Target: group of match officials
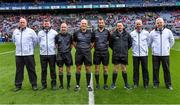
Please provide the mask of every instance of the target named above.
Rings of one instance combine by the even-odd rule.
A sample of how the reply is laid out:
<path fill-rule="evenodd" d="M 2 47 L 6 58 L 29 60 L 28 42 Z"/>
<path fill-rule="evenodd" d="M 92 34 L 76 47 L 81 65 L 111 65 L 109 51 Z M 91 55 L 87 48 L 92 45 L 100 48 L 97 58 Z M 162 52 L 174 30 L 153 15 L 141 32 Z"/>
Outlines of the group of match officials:
<path fill-rule="evenodd" d="M 128 64 L 128 50 L 132 47 L 133 57 L 133 76 L 134 88 L 137 88 L 139 84 L 139 68 L 141 63 L 142 68 L 143 84 L 144 88 L 148 88 L 149 84 L 148 61 L 148 48 L 152 49 L 153 78 L 153 87 L 158 89 L 159 83 L 159 70 L 161 63 L 163 68 L 165 85 L 168 90 L 173 90 L 172 86 L 171 81 L 169 62 L 170 49 L 174 43 L 174 38 L 171 30 L 167 29 L 165 26 L 164 20 L 161 18 L 157 18 L 155 24 L 155 29 L 150 32 L 146 31 L 143 27 L 142 21 L 139 19 L 135 21 L 135 29 L 130 34 L 126 31 L 122 22 L 118 22 L 116 25 L 116 30 L 111 33 L 105 28 L 105 22 L 103 18 L 99 16 L 98 20 L 98 29 L 94 30 L 93 32 L 87 29 L 88 23 L 86 19 L 81 19 L 80 29 L 78 30 L 72 35 L 68 33 L 68 26 L 65 22 L 60 25 L 60 31 L 59 33 L 52 29 L 50 20 L 43 20 L 43 29 L 36 35 L 35 31 L 27 27 L 27 22 L 25 18 L 20 18 L 19 23 L 19 27 L 13 31 L 13 40 L 16 46 L 16 64 L 15 87 L 14 91 L 18 91 L 22 89 L 22 84 L 24 76 L 24 66 L 26 66 L 30 82 L 34 91 L 38 90 L 37 85 L 37 77 L 35 69 L 34 50 L 37 43 L 39 44 L 40 48 L 41 76 L 42 90 L 47 89 L 47 69 L 49 64 L 51 80 L 51 86 L 53 90 L 56 90 L 56 70 L 55 68 L 57 63 L 59 74 L 58 73 L 60 84 L 59 88 L 62 89 L 64 88 L 63 79 L 63 65 L 67 66 L 66 67 L 67 87 L 68 91 L 70 89 L 71 71 L 71 67 L 73 64 L 71 50 L 73 46 L 76 50 L 75 57 L 76 71 L 75 75 L 76 81 L 75 91 L 79 91 L 80 87 L 81 69 L 83 64 L 85 65 L 87 85 L 87 90 L 92 92 L 92 88 L 90 84 L 91 76 L 91 71 L 92 59 L 93 57 L 93 63 L 95 66 L 95 72 L 96 88 L 97 90 L 101 88 L 99 81 L 100 64 L 102 63 L 103 67 L 103 72 L 104 82 L 103 89 L 108 90 L 109 88 L 107 83 L 108 75 L 109 53 L 108 48 L 110 47 L 112 50 L 112 62 L 114 65 L 112 77 L 112 83 L 110 87 L 112 89 L 116 89 L 116 81 L 118 74 L 119 64 L 122 71 L 122 75 L 124 82 L 124 88 L 129 89 L 131 88 L 128 83 L 127 76 L 127 71 L 126 67 Z M 94 47 L 94 54 L 92 58 L 91 50 Z"/>

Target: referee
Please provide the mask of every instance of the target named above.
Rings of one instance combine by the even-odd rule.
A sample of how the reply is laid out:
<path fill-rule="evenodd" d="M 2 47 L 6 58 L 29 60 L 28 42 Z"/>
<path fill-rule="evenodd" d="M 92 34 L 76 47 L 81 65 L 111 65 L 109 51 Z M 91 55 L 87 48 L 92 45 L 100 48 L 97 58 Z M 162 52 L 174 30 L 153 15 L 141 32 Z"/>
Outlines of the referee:
<path fill-rule="evenodd" d="M 24 66 L 26 66 L 28 73 L 29 79 L 32 86 L 32 88 L 34 91 L 38 90 L 37 85 L 37 76 L 35 70 L 34 50 L 34 48 L 37 43 L 37 36 L 34 30 L 31 29 L 27 27 L 27 20 L 25 18 L 21 18 L 19 21 L 19 26 L 18 28 L 14 30 L 12 38 L 13 38 L 13 42 L 15 43 L 16 49 L 16 67 L 15 84 L 16 88 L 13 90 L 16 92 L 22 89 L 22 84 L 24 77 Z"/>
<path fill-rule="evenodd" d="M 174 44 L 174 37 L 172 31 L 165 27 L 165 24 L 163 19 L 161 18 L 157 18 L 156 21 L 156 28 L 150 32 L 150 36 L 152 52 L 153 69 L 153 78 L 154 88 L 158 88 L 159 86 L 159 72 L 160 64 L 162 64 L 164 75 L 164 81 L 167 89 L 172 90 L 173 90 L 171 82 L 170 70 L 169 65 L 169 61 L 170 49 Z"/>
<path fill-rule="evenodd" d="M 76 69 L 76 86 L 74 90 L 77 91 L 81 90 L 80 89 L 80 83 L 81 71 L 81 67 L 83 63 L 84 63 L 86 71 L 86 75 L 87 85 L 88 91 L 92 91 L 92 87 L 90 85 L 91 73 L 92 57 L 91 51 L 92 45 L 92 34 L 90 30 L 87 30 L 88 23 L 86 19 L 82 19 L 81 22 L 80 26 L 80 30 L 76 31 L 73 35 L 73 42 L 76 49 L 75 59 Z"/>
<path fill-rule="evenodd" d="M 109 53 L 108 48 L 109 44 L 110 32 L 106 29 L 105 28 L 105 23 L 103 18 L 101 17 L 99 17 L 98 22 L 98 29 L 94 31 L 93 36 L 95 51 L 94 50 L 93 62 L 95 66 L 95 73 L 96 85 L 96 89 L 100 89 L 99 80 L 99 74 L 100 66 L 101 62 L 103 64 L 103 68 L 104 74 L 103 73 L 104 79 L 104 85 L 103 87 L 106 91 L 108 88 L 107 82 L 108 76 L 108 71 L 109 57 Z"/>
<path fill-rule="evenodd" d="M 113 52 L 112 58 L 112 62 L 114 65 L 114 69 L 112 79 L 113 77 L 112 82 L 111 89 L 115 89 L 116 87 L 115 83 L 116 81 L 118 72 L 119 64 L 121 64 L 122 76 L 124 80 L 124 88 L 129 89 L 130 89 L 130 87 L 128 83 L 127 78 L 126 65 L 128 65 L 128 51 L 131 47 L 132 45 L 132 41 L 131 37 L 128 32 L 127 33 L 125 29 L 124 28 L 124 27 L 123 23 L 119 22 L 118 21 L 116 29 L 112 34 L 111 38 L 110 39 L 110 46 Z"/>
<path fill-rule="evenodd" d="M 141 64 L 142 70 L 143 82 L 144 88 L 148 88 L 149 82 L 148 64 L 148 54 L 149 38 L 149 32 L 142 28 L 143 25 L 141 20 L 136 20 L 135 23 L 135 30 L 130 33 L 130 34 L 132 38 L 132 43 L 133 59 L 133 76 L 134 88 L 137 88 L 139 84 L 139 72 L 140 62 Z"/>
<path fill-rule="evenodd" d="M 45 19 L 43 22 L 43 28 L 40 32 L 39 30 L 38 37 L 38 39 L 40 47 L 40 56 L 41 68 L 42 72 L 41 70 L 41 76 L 42 90 L 47 88 L 47 70 L 48 64 L 49 64 L 51 80 L 51 86 L 54 91 L 56 88 L 56 74 L 55 63 L 56 59 L 55 52 L 55 37 L 57 34 L 57 33 L 53 28 L 52 30 L 50 21 Z"/>
<path fill-rule="evenodd" d="M 73 64 L 72 56 L 71 52 L 72 44 L 72 37 L 68 32 L 68 27 L 66 23 L 62 23 L 60 27 L 60 32 L 55 38 L 55 42 L 57 50 L 57 56 L 56 58 L 57 62 L 57 66 L 59 67 L 59 75 L 60 85 L 60 89 L 63 89 L 64 88 L 63 81 L 63 66 L 64 64 L 66 65 L 67 75 L 66 73 L 67 77 L 67 88 L 69 91 L 70 87 L 71 71 L 71 67 Z"/>

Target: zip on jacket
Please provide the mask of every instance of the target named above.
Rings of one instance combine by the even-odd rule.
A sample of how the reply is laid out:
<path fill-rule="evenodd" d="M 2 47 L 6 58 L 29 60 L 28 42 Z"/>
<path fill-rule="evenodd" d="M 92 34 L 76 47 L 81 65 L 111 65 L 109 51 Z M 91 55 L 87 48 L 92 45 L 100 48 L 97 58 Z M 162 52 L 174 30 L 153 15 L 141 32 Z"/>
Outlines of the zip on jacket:
<path fill-rule="evenodd" d="M 48 56 L 48 32 L 46 32 L 46 42 L 47 54 Z"/>
<path fill-rule="evenodd" d="M 140 33 L 138 33 L 138 38 L 139 50 L 139 57 L 140 55 Z"/>

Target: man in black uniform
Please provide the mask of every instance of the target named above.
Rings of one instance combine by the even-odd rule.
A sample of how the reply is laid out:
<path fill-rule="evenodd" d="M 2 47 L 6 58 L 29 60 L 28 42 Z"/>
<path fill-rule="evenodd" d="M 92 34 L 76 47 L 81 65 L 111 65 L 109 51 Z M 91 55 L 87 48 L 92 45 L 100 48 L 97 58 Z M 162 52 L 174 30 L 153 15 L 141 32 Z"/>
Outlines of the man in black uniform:
<path fill-rule="evenodd" d="M 94 45 L 95 43 L 95 50 L 93 60 L 94 65 L 95 63 L 95 73 L 96 85 L 96 89 L 99 89 L 100 88 L 99 81 L 99 71 L 101 62 L 102 62 L 104 71 L 104 85 L 103 87 L 106 91 L 108 88 L 107 81 L 108 75 L 108 71 L 109 57 L 108 44 L 110 36 L 110 32 L 106 29 L 103 27 L 105 27 L 105 23 L 102 17 L 101 16 L 98 20 L 98 29 L 94 31 L 93 36 L 93 40 L 95 41 Z"/>
<path fill-rule="evenodd" d="M 88 91 L 92 91 L 92 89 L 90 85 L 91 74 L 91 70 L 90 69 L 92 68 L 90 68 L 92 64 L 92 56 L 91 54 L 92 40 L 93 42 L 92 38 L 92 34 L 90 30 L 87 30 L 87 21 L 86 19 L 82 19 L 81 22 L 80 30 L 76 31 L 73 36 L 73 42 L 76 49 L 75 59 L 76 69 L 76 82 L 77 84 L 74 90 L 76 91 L 80 90 L 80 83 L 81 71 L 81 67 L 83 63 L 84 63 L 86 71 L 86 76 Z"/>
<path fill-rule="evenodd" d="M 55 42 L 57 50 L 57 64 L 59 67 L 59 75 L 60 85 L 60 89 L 63 89 L 64 88 L 63 83 L 63 67 L 64 63 L 66 65 L 67 75 L 67 87 L 68 91 L 70 88 L 70 84 L 71 74 L 70 69 L 71 71 L 71 65 L 73 65 L 71 50 L 72 42 L 72 36 L 68 33 L 67 32 L 67 28 L 68 28 L 66 23 L 62 23 L 60 28 L 60 32 L 55 38 Z"/>
<path fill-rule="evenodd" d="M 112 82 L 113 82 L 111 86 L 111 89 L 115 89 L 116 88 L 115 83 L 117 78 L 118 68 L 119 64 L 121 64 L 122 74 L 123 80 L 124 78 L 124 84 L 125 82 L 124 88 L 129 89 L 131 88 L 129 86 L 127 80 L 126 66 L 128 63 L 128 50 L 131 48 L 132 44 L 131 36 L 125 31 L 124 26 L 121 22 L 118 22 L 117 24 L 117 28 L 110 38 L 110 46 L 113 52 L 112 61 L 112 62 L 114 65 L 113 79 Z"/>

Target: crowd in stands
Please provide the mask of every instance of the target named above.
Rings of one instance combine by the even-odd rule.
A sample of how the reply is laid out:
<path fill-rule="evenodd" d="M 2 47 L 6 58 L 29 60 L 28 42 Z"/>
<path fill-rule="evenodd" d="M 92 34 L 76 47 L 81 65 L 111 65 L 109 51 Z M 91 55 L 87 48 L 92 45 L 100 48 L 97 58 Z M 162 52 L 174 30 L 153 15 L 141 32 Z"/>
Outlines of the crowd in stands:
<path fill-rule="evenodd" d="M 72 5 L 77 4 L 113 4 L 117 3 L 124 4 L 132 4 L 136 3 L 134 4 L 141 3 L 145 4 L 156 3 L 163 3 L 167 4 L 167 2 L 170 3 L 175 3 L 180 1 L 180 0 L 1 0 L 0 2 L 0 6 L 19 6 L 26 5 L 26 6 L 30 5 L 33 6 L 31 5 L 35 6 L 40 5 L 55 4 L 59 4 L 68 5 L 74 4 Z"/>
<path fill-rule="evenodd" d="M 51 20 L 52 26 L 52 28 L 58 31 L 59 31 L 59 27 L 62 22 L 66 21 L 68 24 L 69 28 L 69 32 L 72 33 L 78 29 L 80 25 L 80 21 L 82 18 L 86 18 L 89 22 L 89 29 L 93 29 L 92 30 L 97 28 L 97 20 L 100 15 L 105 19 L 106 27 L 108 29 L 111 31 L 115 30 L 115 26 L 117 22 L 118 21 L 122 21 L 126 27 L 126 31 L 130 32 L 135 29 L 134 28 L 134 23 L 136 19 L 142 19 L 144 26 L 144 28 L 150 32 L 154 27 L 156 17 L 160 17 L 164 18 L 166 25 L 166 27 L 170 28 L 176 36 L 180 36 L 180 9 L 169 11 L 171 10 L 164 10 L 156 12 L 148 11 L 139 12 L 141 11 L 136 12 L 131 10 L 132 11 L 126 12 L 122 12 L 104 13 L 95 12 L 89 13 L 79 13 L 69 14 L 65 14 L 57 13 L 59 14 L 47 13 L 27 14 L 20 15 L 10 14 L 4 14 L 0 15 L 0 38 L 11 38 L 12 33 L 15 28 L 17 28 L 19 19 L 21 17 L 25 17 L 28 21 L 28 26 L 33 29 L 37 32 L 41 29 L 43 19 L 47 19 Z M 6 39 L 7 42 L 10 39 Z"/>
<path fill-rule="evenodd" d="M 135 0 L 137 1 L 131 0 L 1 0 L 0 2 L 13 3 L 11 2 L 17 3 L 22 2 L 20 3 L 24 2 L 28 2 L 26 3 L 30 2 L 28 3 L 32 2 L 30 3 L 37 2 L 35 3 L 40 2 L 67 2 L 71 3 L 69 2 L 74 3 L 72 2 L 76 3 L 79 3 L 84 2 L 82 3 L 87 2 L 111 2 L 116 3 L 114 2 L 118 3 L 122 3 L 135 2 L 167 2 L 172 1 L 170 2 L 175 1 L 180 1 L 178 0 Z"/>

